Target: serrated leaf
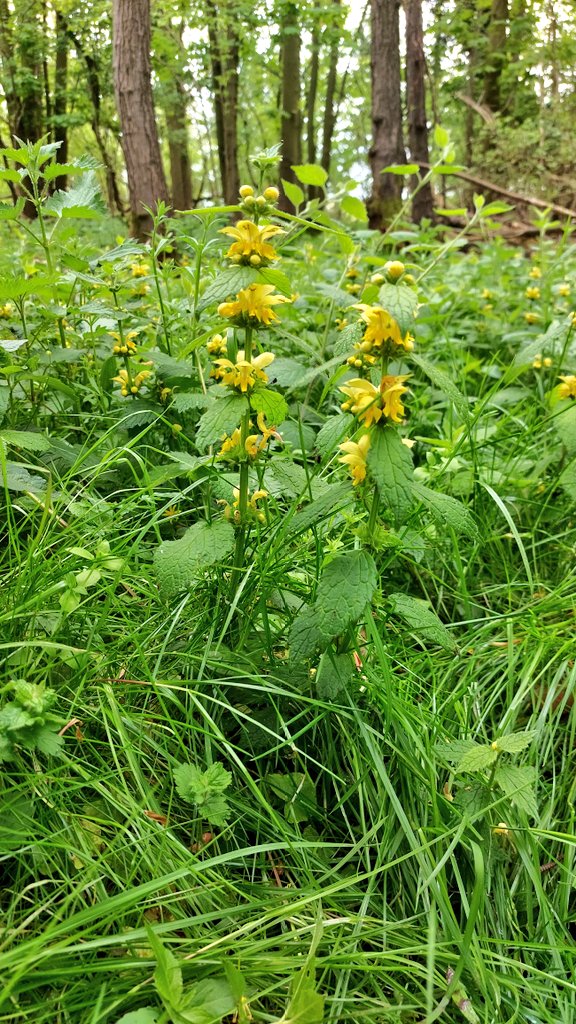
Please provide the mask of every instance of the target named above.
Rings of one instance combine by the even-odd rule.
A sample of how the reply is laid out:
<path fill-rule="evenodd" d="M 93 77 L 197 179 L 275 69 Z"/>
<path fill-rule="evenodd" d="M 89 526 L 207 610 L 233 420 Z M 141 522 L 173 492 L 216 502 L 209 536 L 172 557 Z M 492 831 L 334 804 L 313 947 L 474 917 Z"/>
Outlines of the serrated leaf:
<path fill-rule="evenodd" d="M 371 432 L 371 443 L 367 460 L 368 470 L 379 489 L 382 502 L 390 508 L 398 520 L 403 518 L 413 502 L 413 464 L 410 449 L 402 443 L 398 430 L 391 426 L 378 426 Z"/>
<path fill-rule="evenodd" d="M 163 542 L 154 554 L 154 565 L 161 589 L 167 597 L 173 596 L 189 588 L 203 571 L 227 557 L 234 545 L 234 530 L 228 522 L 221 520 L 213 523 L 199 522 L 190 527 L 180 540 Z"/>
<path fill-rule="evenodd" d="M 456 772 L 474 772 L 481 771 L 493 765 L 498 756 L 497 751 L 493 750 L 491 746 L 487 745 L 480 745 L 476 744 L 475 747 L 466 753 L 456 767 Z"/>
<path fill-rule="evenodd" d="M 64 745 L 64 738 L 47 727 L 42 727 L 35 733 L 34 740 L 36 748 L 42 753 L 49 756 L 60 756 Z"/>
<path fill-rule="evenodd" d="M 398 322 L 402 335 L 414 331 L 418 306 L 418 300 L 415 291 L 407 285 L 400 283 L 396 284 L 384 283 L 379 290 L 379 304 Z"/>
<path fill-rule="evenodd" d="M 356 219 L 364 223 L 368 222 L 368 216 L 365 203 L 357 197 L 351 196 L 345 196 L 340 200 L 340 205 L 343 212 Z"/>
<path fill-rule="evenodd" d="M 341 552 L 325 567 L 319 583 L 314 604 L 301 610 L 296 617 L 291 628 L 289 641 L 291 658 L 296 661 L 305 660 L 311 656 L 317 648 L 325 649 L 333 638 L 341 634 L 361 617 L 372 598 L 378 582 L 378 573 L 373 559 L 367 552 L 360 550 Z"/>
<path fill-rule="evenodd" d="M 207 288 L 200 297 L 198 303 L 198 309 L 202 310 L 211 305 L 218 304 L 236 295 L 251 284 L 258 281 L 259 273 L 257 269 L 249 266 L 239 265 L 225 268 Z"/>
<path fill-rule="evenodd" d="M 324 652 L 320 659 L 315 680 L 316 691 L 320 700 L 336 700 L 340 694 L 347 691 L 351 687 L 354 671 L 354 664 L 352 658 L 349 654 L 338 654 L 331 650 Z"/>
<path fill-rule="evenodd" d="M 156 1008 L 148 1006 L 149 1007 L 143 1007 L 137 1010 L 129 1012 L 116 1021 L 116 1024 L 158 1024 L 160 1017 L 162 1011 Z"/>
<path fill-rule="evenodd" d="M 536 730 L 529 730 L 521 732 L 514 733 L 498 737 L 495 740 L 499 752 L 518 753 L 530 746 L 536 734 Z"/>
<path fill-rule="evenodd" d="M 25 201 L 24 197 L 19 197 L 14 205 L 1 202 L 0 205 L 0 220 L 10 220 L 17 219 L 23 211 L 25 205 Z"/>
<path fill-rule="evenodd" d="M 468 402 L 466 398 L 457 387 L 450 376 L 434 364 L 419 354 L 411 353 L 411 360 L 418 365 L 435 386 L 439 388 L 454 404 L 463 418 L 468 420 L 469 414 Z"/>
<path fill-rule="evenodd" d="M 328 173 L 322 166 L 315 164 L 306 164 L 302 165 L 292 165 L 291 169 L 302 184 L 315 186 L 323 188 L 328 178 Z"/>
<path fill-rule="evenodd" d="M 434 748 L 441 759 L 453 763 L 459 763 L 465 755 L 472 750 L 476 749 L 477 745 L 473 740 L 460 739 L 446 742 L 441 741 L 436 744 Z"/>
<path fill-rule="evenodd" d="M 0 340 L 0 347 L 3 351 L 11 353 L 16 351 L 26 344 L 27 339 L 13 339 L 11 338 L 9 339 Z"/>
<path fill-rule="evenodd" d="M 0 181 L 9 181 L 19 183 L 22 181 L 21 175 L 18 171 L 14 169 L 2 168 L 0 171 Z"/>
<path fill-rule="evenodd" d="M 51 181 L 56 178 L 64 175 L 68 177 L 77 174 L 83 174 L 90 170 L 97 170 L 100 165 L 96 160 L 88 156 L 83 156 L 73 163 L 64 164 L 54 163 L 44 168 L 43 173 L 45 180 Z"/>
<path fill-rule="evenodd" d="M 185 412 L 210 406 L 212 399 L 201 392 L 179 392 L 172 396 L 172 400 L 173 408 L 179 412 Z"/>
<path fill-rule="evenodd" d="M 282 178 L 281 181 L 284 193 L 288 200 L 294 207 L 298 207 L 304 203 L 305 197 L 303 190 L 296 184 L 287 180 Z"/>
<path fill-rule="evenodd" d="M 322 494 L 303 509 L 295 514 L 288 526 L 288 531 L 290 535 L 298 534 L 316 525 L 321 525 L 324 520 L 334 514 L 336 510 L 352 503 L 353 499 L 352 490 L 348 483 L 342 483 L 328 486 Z"/>
<path fill-rule="evenodd" d="M 58 190 L 48 197 L 42 207 L 43 213 L 57 217 L 69 217 L 85 219 L 93 219 L 102 216 L 102 204 L 100 188 L 96 175 L 93 171 L 88 171 L 83 176 L 80 182 L 67 191 Z"/>
<path fill-rule="evenodd" d="M 309 776 L 301 772 L 291 772 L 283 774 L 277 773 L 266 776 L 266 781 L 275 794 L 284 801 L 284 813 L 287 819 L 297 823 L 309 820 L 316 810 L 317 806 L 315 787 Z"/>
<path fill-rule="evenodd" d="M 357 321 L 347 325 L 343 330 L 339 331 L 333 345 L 334 355 L 342 358 L 352 352 L 354 346 L 361 338 L 366 327 L 362 321 Z"/>
<path fill-rule="evenodd" d="M 532 817 L 536 817 L 538 811 L 534 789 L 537 776 L 535 767 L 529 766 L 518 766 L 499 763 L 495 773 L 494 780 L 517 807 Z"/>
<path fill-rule="evenodd" d="M 260 413 L 264 413 L 268 426 L 279 426 L 287 416 L 288 412 L 288 407 L 284 397 L 277 392 L 265 388 L 261 388 L 253 391 L 250 397 L 250 402 L 251 408 Z"/>
<path fill-rule="evenodd" d="M 315 447 L 323 458 L 325 458 L 332 454 L 337 445 L 348 435 L 355 432 L 355 420 L 351 413 L 340 413 L 328 418 L 325 422 L 316 436 L 315 443 Z"/>
<path fill-rule="evenodd" d="M 456 533 L 463 534 L 473 539 L 478 538 L 478 527 L 470 511 L 456 498 L 433 490 L 419 483 L 415 483 L 413 487 L 414 494 L 431 512 L 435 519 L 444 525 L 453 529 Z"/>
<path fill-rule="evenodd" d="M 293 290 L 290 280 L 285 273 L 273 267 L 265 267 L 258 270 L 258 281 L 273 285 L 278 291 L 286 296 L 291 297 Z"/>
<path fill-rule="evenodd" d="M 384 167 L 381 173 L 391 173 L 397 175 L 412 175 L 418 173 L 420 169 L 420 165 L 416 163 L 411 163 L 409 164 L 394 164 Z"/>
<path fill-rule="evenodd" d="M 453 652 L 457 647 L 455 640 L 435 613 L 426 602 L 402 593 L 394 593 L 389 596 L 393 611 L 397 615 L 412 629 L 419 639 L 439 646 L 448 651 Z"/>
<path fill-rule="evenodd" d="M 6 467 L 6 474 L 0 474 L 0 480 L 8 490 L 26 492 L 28 491 L 36 495 L 42 495 L 46 489 L 46 479 L 38 475 L 32 475 L 25 467 L 18 463 L 11 462 L 7 462 Z"/>
<path fill-rule="evenodd" d="M 213 403 L 201 417 L 197 429 L 195 441 L 199 450 L 203 451 L 226 434 L 230 434 L 239 425 L 243 415 L 247 409 L 247 399 L 239 395 L 227 395 L 223 398 L 215 399 Z"/>
<path fill-rule="evenodd" d="M 44 452 L 49 450 L 51 446 L 50 439 L 43 434 L 27 431 L 11 430 L 5 429 L 0 432 L 0 440 L 6 444 L 21 448 L 28 451 L 37 451 Z"/>
<path fill-rule="evenodd" d="M 571 455 L 576 453 L 576 405 L 568 399 L 562 406 L 558 405 L 555 410 L 554 426 L 563 444 Z"/>
<path fill-rule="evenodd" d="M 281 494 L 293 498 L 298 498 L 307 491 L 308 479 L 304 468 L 288 459 L 279 457 L 271 461 L 267 468 L 265 479 L 265 486 L 274 494 Z"/>

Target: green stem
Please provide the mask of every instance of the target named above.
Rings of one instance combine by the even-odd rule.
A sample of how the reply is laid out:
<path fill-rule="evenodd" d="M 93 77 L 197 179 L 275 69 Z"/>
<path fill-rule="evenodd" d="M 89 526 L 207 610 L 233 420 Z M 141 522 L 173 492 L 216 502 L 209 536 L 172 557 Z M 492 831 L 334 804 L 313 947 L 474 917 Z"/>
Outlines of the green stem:
<path fill-rule="evenodd" d="M 248 504 L 249 482 L 249 467 L 245 445 L 246 440 L 249 436 L 250 424 L 250 408 L 248 403 L 246 411 L 242 417 L 240 427 L 240 445 L 244 460 L 240 465 L 239 478 L 239 493 L 238 510 L 240 523 L 236 537 L 233 571 L 232 577 L 233 583 L 236 583 L 239 572 L 243 564 L 245 544 L 247 533 L 246 523 Z M 247 327 L 245 331 L 245 345 L 244 352 L 246 361 L 250 362 L 252 357 L 252 344 L 253 328 Z"/>
<path fill-rule="evenodd" d="M 380 492 L 378 486 L 375 485 L 369 517 L 368 526 L 368 533 L 369 537 L 372 537 L 374 533 L 380 505 Z"/>

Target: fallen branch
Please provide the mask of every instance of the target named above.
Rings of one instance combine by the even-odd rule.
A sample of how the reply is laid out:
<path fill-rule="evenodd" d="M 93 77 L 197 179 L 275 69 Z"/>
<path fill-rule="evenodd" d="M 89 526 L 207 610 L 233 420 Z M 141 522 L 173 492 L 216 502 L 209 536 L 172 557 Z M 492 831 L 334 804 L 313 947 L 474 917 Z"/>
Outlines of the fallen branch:
<path fill-rule="evenodd" d="M 452 171 L 453 176 L 460 178 L 483 189 L 494 192 L 517 202 L 553 211 L 555 213 L 576 219 L 576 211 L 568 208 L 547 202 L 543 200 L 513 192 L 491 182 L 475 177 L 467 172 L 459 171 Z M 428 170 L 433 169 L 433 165 L 420 161 L 419 166 Z"/>

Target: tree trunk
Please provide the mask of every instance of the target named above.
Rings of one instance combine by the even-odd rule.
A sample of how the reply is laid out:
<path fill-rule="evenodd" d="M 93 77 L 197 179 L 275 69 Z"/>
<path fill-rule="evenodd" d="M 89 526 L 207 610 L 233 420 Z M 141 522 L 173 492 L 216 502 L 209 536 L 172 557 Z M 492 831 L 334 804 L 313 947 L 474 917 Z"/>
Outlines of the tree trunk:
<path fill-rule="evenodd" d="M 291 182 L 297 181 L 291 166 L 301 163 L 300 60 L 300 29 L 297 5 L 286 0 L 280 17 L 282 86 L 281 93 L 281 131 L 282 143 L 280 169 L 280 177 Z M 282 191 L 278 207 L 285 212 L 294 212 L 294 208 Z"/>
<path fill-rule="evenodd" d="M 506 29 L 508 21 L 508 0 L 492 0 L 487 35 L 487 68 L 484 75 L 482 102 L 494 112 L 501 112 L 505 104 L 505 100 L 501 93 L 501 75 L 507 61 L 506 46 Z"/>
<path fill-rule="evenodd" d="M 401 176 L 381 172 L 389 164 L 405 163 L 405 158 L 402 130 L 401 79 L 399 37 L 399 10 L 400 0 L 371 0 L 371 66 L 373 142 L 369 155 L 373 181 L 372 194 L 368 202 L 369 223 L 371 228 L 383 230 L 400 208 L 403 180 Z"/>
<path fill-rule="evenodd" d="M 174 90 L 167 103 L 166 114 L 172 193 L 172 204 L 175 210 L 189 210 L 193 207 L 192 185 L 188 144 L 186 106 L 186 93 L 181 82 L 177 79 L 174 84 Z"/>
<path fill-rule="evenodd" d="M 311 50 L 308 77 L 308 88 L 306 96 L 306 143 L 307 161 L 313 165 L 316 161 L 316 147 L 315 112 L 318 83 L 320 39 L 317 24 L 314 24 L 311 37 Z"/>
<path fill-rule="evenodd" d="M 208 26 L 213 87 L 216 131 L 223 198 L 227 205 L 237 204 L 240 184 L 238 165 L 238 137 L 239 39 L 236 14 L 231 0 L 222 0 L 219 7 L 214 0 L 207 0 Z"/>
<path fill-rule="evenodd" d="M 152 216 L 143 207 L 154 208 L 158 201 L 168 201 L 168 193 L 162 163 L 152 96 L 150 56 L 150 0 L 113 0 L 113 65 L 114 87 L 122 132 L 121 141 L 127 172 L 133 235 L 144 240 L 152 229 Z"/>
<path fill-rule="evenodd" d="M 428 132 L 426 109 L 425 62 L 423 39 L 422 7 L 421 0 L 404 0 L 406 27 L 406 84 L 408 135 L 411 160 L 417 163 L 429 163 Z M 420 223 L 424 218 L 433 219 L 433 199 L 431 186 L 428 182 L 414 197 L 412 203 L 412 218 L 415 223 Z M 417 187 L 418 179 L 415 175 L 411 182 L 413 190 Z"/>
<path fill-rule="evenodd" d="M 327 79 L 323 123 L 321 166 L 329 173 L 331 162 L 332 142 L 336 119 L 335 97 L 337 80 L 337 73 L 339 54 L 339 47 L 341 36 L 340 24 L 336 23 L 332 28 L 332 36 Z M 336 5 L 340 7 L 340 0 L 335 0 Z"/>
<path fill-rule="evenodd" d="M 54 125 L 53 133 L 55 142 L 59 142 L 60 146 L 57 156 L 58 162 L 65 164 L 68 158 L 68 136 L 66 122 L 67 93 L 68 51 L 68 39 L 66 31 L 66 21 L 60 12 L 56 10 L 56 43 L 54 89 L 53 117 Z M 57 177 L 54 184 L 56 189 L 67 189 L 67 178 L 65 174 Z"/>
<path fill-rule="evenodd" d="M 32 3 L 26 12 L 26 17 L 18 18 L 17 27 L 17 47 L 18 61 L 16 82 L 19 102 L 19 108 L 16 126 L 16 135 L 24 141 L 37 142 L 42 136 L 44 131 L 43 44 L 39 17 L 40 13 L 37 3 Z"/>

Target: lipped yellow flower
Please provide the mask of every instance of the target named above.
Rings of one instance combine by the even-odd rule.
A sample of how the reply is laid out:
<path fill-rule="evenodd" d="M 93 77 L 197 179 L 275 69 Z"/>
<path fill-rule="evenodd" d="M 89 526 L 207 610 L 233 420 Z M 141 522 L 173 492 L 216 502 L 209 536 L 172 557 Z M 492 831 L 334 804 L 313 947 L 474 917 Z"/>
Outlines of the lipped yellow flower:
<path fill-rule="evenodd" d="M 248 518 L 262 523 L 266 521 L 265 513 L 258 507 L 257 502 L 264 498 L 268 497 L 268 491 L 261 489 L 254 491 L 248 499 L 246 512 Z M 240 490 L 234 487 L 233 491 L 234 499 L 231 507 L 226 501 L 224 509 L 224 515 L 226 519 L 231 520 L 237 524 L 241 522 L 241 518 L 239 506 L 240 500 Z"/>
<path fill-rule="evenodd" d="M 398 323 L 387 310 L 379 306 L 373 306 L 363 303 L 357 303 L 352 308 L 360 310 L 361 318 L 367 326 L 362 340 L 372 343 L 376 348 L 380 348 L 387 342 L 391 342 L 398 347 L 404 347 L 406 351 L 411 351 L 414 347 L 412 338 L 408 333 L 403 337 Z"/>
<path fill-rule="evenodd" d="M 350 441 L 346 441 L 339 445 L 340 450 L 346 453 L 338 459 L 338 462 L 348 465 L 354 486 L 360 484 L 366 478 L 366 464 L 367 456 L 370 445 L 370 434 L 366 433 L 360 438 L 358 442 Z"/>
<path fill-rule="evenodd" d="M 14 310 L 13 304 L 9 302 L 0 305 L 0 318 L 7 318 L 11 316 Z"/>
<path fill-rule="evenodd" d="M 207 344 L 207 350 L 210 355 L 221 355 L 226 353 L 227 349 L 227 340 L 221 335 L 216 333 Z"/>
<path fill-rule="evenodd" d="M 527 311 L 524 315 L 524 318 L 527 324 L 532 325 L 538 323 L 540 319 L 539 314 L 531 311 Z"/>
<path fill-rule="evenodd" d="M 576 375 L 559 376 L 559 378 L 562 382 L 557 388 L 558 397 L 562 399 L 576 399 Z"/>
<path fill-rule="evenodd" d="M 539 279 L 542 277 L 542 273 L 539 267 L 534 266 L 530 271 L 528 276 L 532 279 Z"/>
<path fill-rule="evenodd" d="M 541 298 L 541 292 L 539 286 L 530 286 L 526 289 L 525 294 L 526 298 L 533 300 Z"/>
<path fill-rule="evenodd" d="M 137 346 L 134 339 L 138 337 L 138 331 L 130 331 L 125 335 L 123 339 L 119 332 L 109 331 L 110 335 L 114 339 L 115 343 L 113 347 L 113 353 L 123 355 L 134 355 L 137 351 Z"/>
<path fill-rule="evenodd" d="M 357 415 L 367 428 L 378 422 L 384 417 L 395 423 L 400 422 L 404 414 L 404 407 L 402 403 L 402 396 L 408 389 L 403 385 L 408 375 L 398 376 L 387 375 L 382 377 L 380 387 L 375 387 L 371 382 L 359 378 L 349 381 L 347 385 L 340 386 L 340 390 L 350 399 L 341 406 L 344 411 L 350 411 Z"/>
<path fill-rule="evenodd" d="M 131 273 L 133 278 L 146 277 L 149 273 L 150 267 L 146 264 L 135 263 L 131 265 Z"/>
<path fill-rule="evenodd" d="M 275 305 L 292 301 L 283 295 L 273 294 L 275 290 L 273 285 L 262 285 L 254 283 L 239 292 L 235 301 L 222 303 L 218 306 L 218 312 L 220 316 L 231 319 L 240 325 L 256 327 L 262 325 L 267 326 L 272 323 L 278 322 L 279 318 L 272 308 Z"/>
<path fill-rule="evenodd" d="M 258 265 L 278 259 L 278 255 L 268 240 L 276 235 L 286 233 L 277 225 L 267 225 L 260 227 L 250 220 L 239 220 L 236 225 L 223 228 L 221 232 L 235 239 L 227 252 L 226 257 L 236 262 Z"/>
<path fill-rule="evenodd" d="M 562 297 L 569 297 L 571 293 L 571 287 L 569 283 L 563 281 L 558 287 L 558 295 Z"/>
<path fill-rule="evenodd" d="M 246 360 L 244 350 L 238 350 L 236 364 L 227 358 L 215 359 L 215 368 L 210 375 L 228 386 L 237 389 L 244 394 L 255 385 L 256 381 L 260 381 L 265 384 L 269 380 L 263 369 L 271 364 L 275 357 L 273 353 L 265 352 L 253 357 L 250 361 Z"/>

